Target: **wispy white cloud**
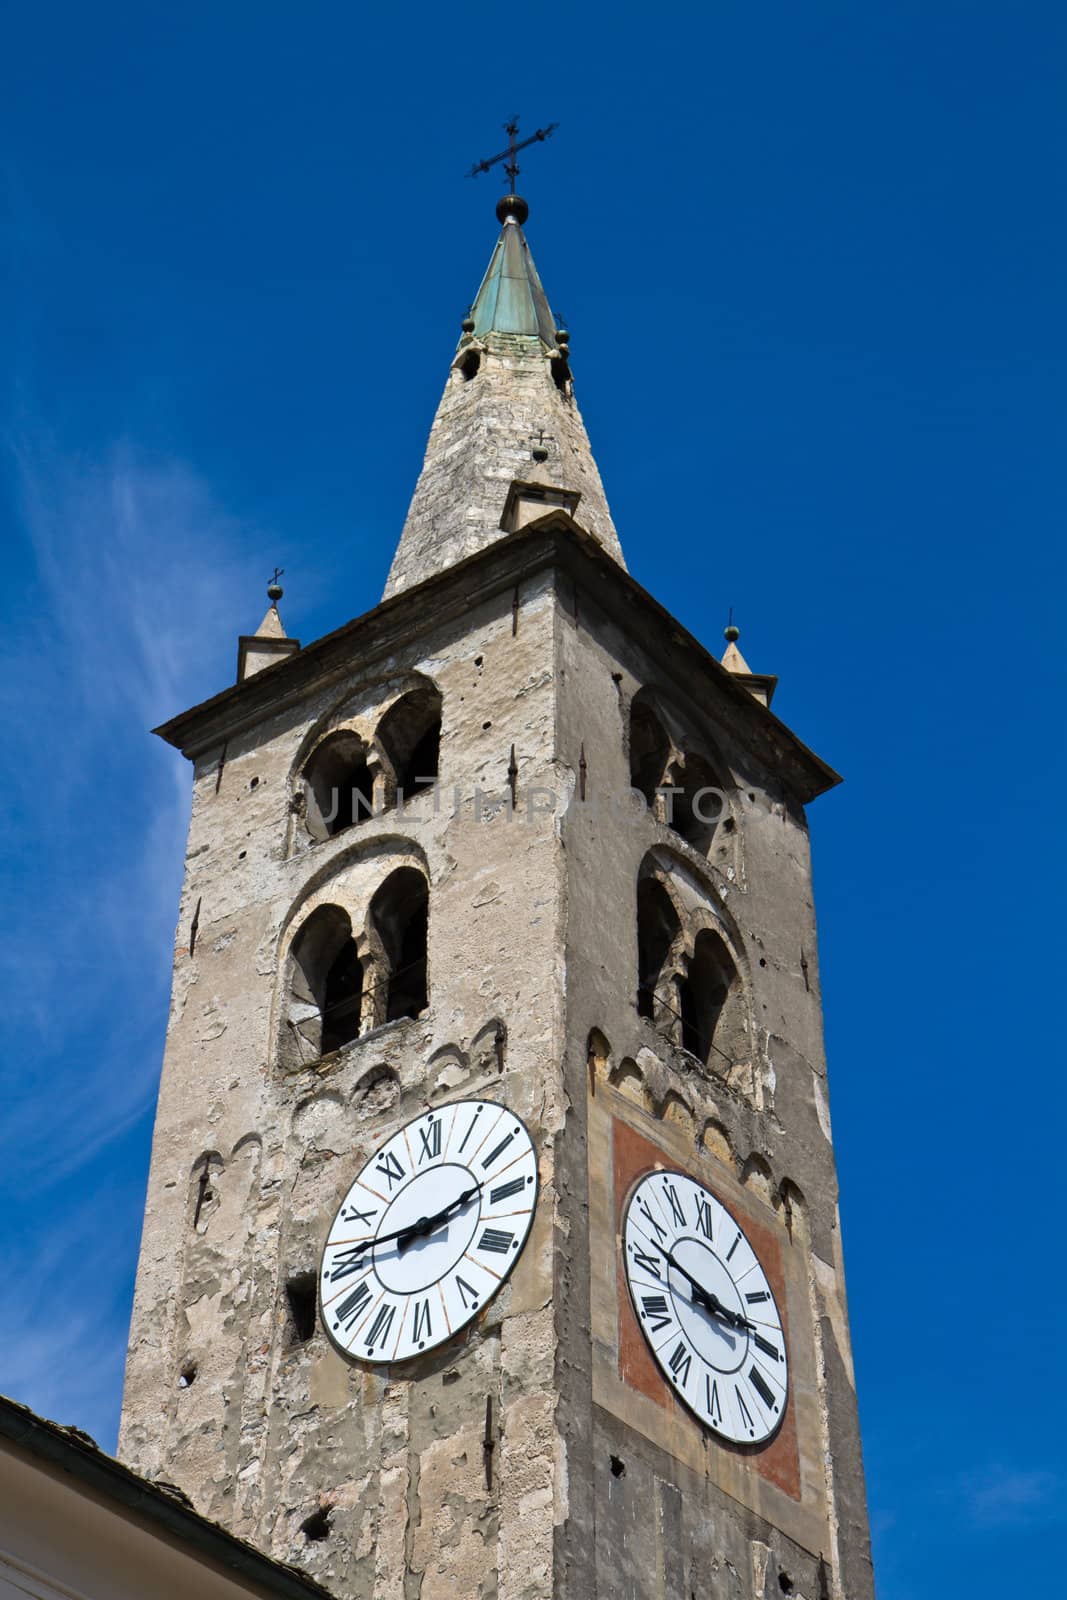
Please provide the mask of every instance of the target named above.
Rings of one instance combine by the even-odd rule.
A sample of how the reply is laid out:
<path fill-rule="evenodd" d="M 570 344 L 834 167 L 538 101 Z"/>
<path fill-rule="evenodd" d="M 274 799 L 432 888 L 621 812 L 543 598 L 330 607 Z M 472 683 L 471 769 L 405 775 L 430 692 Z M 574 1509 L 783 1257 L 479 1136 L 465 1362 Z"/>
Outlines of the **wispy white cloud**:
<path fill-rule="evenodd" d="M 0 1244 L 0 1388 L 60 1420 L 77 1422 L 113 1447 L 140 1210 L 141 1173 L 123 1139 L 152 1109 L 161 1057 L 189 798 L 188 764 L 149 735 L 152 724 L 222 688 L 232 674 L 236 635 L 250 624 L 233 609 L 250 592 L 254 531 L 221 509 L 205 484 L 183 463 L 149 461 L 129 443 L 94 461 L 64 453 L 28 426 L 3 439 L 11 486 L 8 497 L 15 562 L 26 575 L 24 603 L 0 638 L 0 702 L 9 766 L 0 800 L 0 896 L 0 974 L 7 1040 L 0 1159 L 5 1225 Z"/>
<path fill-rule="evenodd" d="M 1022 1467 L 996 1463 L 962 1474 L 958 1487 L 969 1521 L 982 1527 L 999 1528 L 1063 1521 L 1064 1516 L 1064 1492 L 1067 1482 L 1062 1474 L 1039 1467 Z"/>
<path fill-rule="evenodd" d="M 6 726 L 14 758 L 5 806 L 9 846 L 17 839 L 14 889 L 29 889 L 0 949 L 23 1041 L 24 1072 L 4 1133 L 23 1179 L 52 1179 L 75 1166 L 143 1111 L 154 1090 L 188 804 L 187 765 L 149 740 L 152 723 L 215 690 L 238 628 L 231 614 L 239 576 L 243 529 L 214 503 L 204 484 L 181 463 L 144 463 L 130 445 L 118 446 L 104 462 L 73 461 L 51 448 L 14 439 L 10 443 L 22 535 L 31 548 L 38 587 L 0 667 Z M 47 1141 L 40 1139 L 40 1096 L 48 1091 L 52 1108 Z"/>

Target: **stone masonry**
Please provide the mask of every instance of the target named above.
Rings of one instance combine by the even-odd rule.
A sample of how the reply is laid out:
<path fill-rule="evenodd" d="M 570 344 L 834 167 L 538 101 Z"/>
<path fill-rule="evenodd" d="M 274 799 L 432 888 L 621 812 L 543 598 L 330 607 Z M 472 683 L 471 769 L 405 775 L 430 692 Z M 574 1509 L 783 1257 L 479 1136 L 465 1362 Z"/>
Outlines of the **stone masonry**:
<path fill-rule="evenodd" d="M 805 804 L 838 780 L 781 722 L 628 577 L 558 347 L 507 353 L 508 329 L 467 329 L 457 360 L 478 346 L 476 370 L 451 372 L 384 602 L 370 613 L 253 675 L 158 730 L 193 762 L 193 799 L 168 1030 L 130 1343 L 119 1453 L 142 1473 L 178 1484 L 201 1510 L 277 1557 L 298 1563 L 344 1600 L 737 1600 L 864 1600 L 873 1594 L 829 1119 Z M 465 1095 L 502 1101 L 525 1119 L 539 1152 L 541 1189 L 532 1234 L 511 1278 L 470 1327 L 439 1350 L 387 1369 L 345 1360 L 326 1339 L 309 1297 L 330 1218 L 363 1161 L 395 1128 L 424 1109 Z M 760 1241 L 788 1327 L 792 1393 L 781 1433 L 762 1451 L 727 1446 L 703 1430 L 651 1369 L 618 1277 L 619 1208 L 636 1177 L 670 1164 L 704 1181 Z M 295 940 L 319 906 L 342 907 L 359 937 L 372 895 L 399 865 L 428 880 L 427 1006 L 417 1015 L 367 1027 L 343 1047 L 301 1060 L 287 1045 Z M 377 776 L 379 812 L 323 838 L 308 828 L 306 771 L 323 742 L 344 733 L 382 770 L 387 713 L 430 685 L 441 698 L 439 785 L 400 805 Z M 702 1059 L 665 1011 L 639 1006 L 638 884 L 651 878 L 676 910 L 682 940 L 712 931 L 732 974 L 715 1036 L 727 1047 Z M 714 771 L 725 806 L 710 838 L 685 837 L 655 805 L 621 810 L 648 726 L 669 781 Z M 539 487 L 582 494 L 538 511 Z M 507 503 L 526 505 L 511 531 L 500 526 Z"/>

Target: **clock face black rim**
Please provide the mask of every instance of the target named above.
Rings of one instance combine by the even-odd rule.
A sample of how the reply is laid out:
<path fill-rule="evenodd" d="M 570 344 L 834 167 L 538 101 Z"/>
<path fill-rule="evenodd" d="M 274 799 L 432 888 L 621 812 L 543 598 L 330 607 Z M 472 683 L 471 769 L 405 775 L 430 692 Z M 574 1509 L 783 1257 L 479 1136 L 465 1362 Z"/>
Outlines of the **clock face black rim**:
<path fill-rule="evenodd" d="M 789 1379 L 784 1327 L 770 1283 L 744 1228 L 716 1195 L 697 1179 L 679 1169 L 659 1168 L 641 1175 L 632 1186 L 624 1208 L 621 1241 L 624 1274 L 634 1315 L 651 1356 L 669 1389 L 705 1429 L 723 1443 L 748 1451 L 765 1449 L 779 1433 L 789 1404 Z"/>
<path fill-rule="evenodd" d="M 375 1365 L 401 1364 L 445 1345 L 483 1311 L 508 1279 L 527 1242 L 535 1214 L 539 1186 L 537 1152 L 524 1121 L 499 1101 L 460 1099 L 423 1111 L 382 1140 L 363 1163 L 333 1217 L 320 1259 L 318 1279 L 319 1320 L 331 1343 L 346 1360 Z"/>

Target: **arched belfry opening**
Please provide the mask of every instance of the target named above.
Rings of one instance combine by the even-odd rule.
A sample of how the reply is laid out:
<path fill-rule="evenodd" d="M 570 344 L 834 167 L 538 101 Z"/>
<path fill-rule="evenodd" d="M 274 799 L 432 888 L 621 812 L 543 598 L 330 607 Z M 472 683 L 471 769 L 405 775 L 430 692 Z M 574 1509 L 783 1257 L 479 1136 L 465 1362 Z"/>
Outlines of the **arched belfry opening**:
<path fill-rule="evenodd" d="M 307 919 L 294 940 L 290 954 L 281 1051 L 282 1063 L 294 1067 L 305 1065 L 343 1046 L 359 1036 L 363 1007 L 364 972 L 347 911 L 337 905 L 324 905 L 316 909 Z"/>
<path fill-rule="evenodd" d="M 635 696 L 631 706 L 629 732 L 630 774 L 632 787 L 642 794 L 650 810 L 655 811 L 657 800 L 657 789 L 662 784 L 671 753 L 671 743 L 665 729 L 649 702 L 640 693 Z"/>
<path fill-rule="evenodd" d="M 437 781 L 439 770 L 442 705 L 441 695 L 432 684 L 425 683 L 400 698 L 383 717 L 377 729 L 376 742 L 386 768 L 388 804 L 395 803 L 400 795 L 406 800 L 432 787 Z"/>
<path fill-rule="evenodd" d="M 681 1025 L 681 1046 L 705 1064 L 716 1065 L 711 1059 L 713 1049 L 718 1060 L 732 1064 L 741 1058 L 736 1035 L 740 1006 L 740 984 L 735 966 L 722 938 L 713 930 L 703 929 L 696 935 L 692 953 L 687 959 L 685 973 L 679 977 L 677 987 Z M 734 1027 L 720 1026 L 728 1022 Z"/>
<path fill-rule="evenodd" d="M 707 854 L 719 826 L 725 815 L 725 791 L 710 763 L 699 754 L 687 752 L 667 778 L 675 792 L 671 794 L 671 812 L 670 825 L 677 834 L 701 854 Z"/>
<path fill-rule="evenodd" d="M 370 816 L 373 810 L 373 779 L 367 748 L 362 739 L 352 731 L 339 731 L 328 736 L 317 745 L 305 765 L 301 776 L 304 794 L 306 826 L 315 841 L 332 837 Z"/>
<path fill-rule="evenodd" d="M 646 876 L 639 880 L 637 899 L 638 967 L 637 1007 L 639 1014 L 659 1024 L 664 1022 L 669 1028 L 676 1009 L 673 996 L 673 966 L 682 934 L 680 919 L 669 894 L 656 877 Z"/>
<path fill-rule="evenodd" d="M 710 896 L 702 903 L 702 891 L 679 864 L 680 878 L 672 867 L 651 854 L 642 866 L 637 889 L 638 1013 L 652 1022 L 660 1035 L 719 1073 L 750 1058 L 744 990 L 738 967 L 722 933 L 712 923 L 714 915 Z"/>
<path fill-rule="evenodd" d="M 427 1006 L 428 885 L 424 874 L 415 867 L 403 866 L 395 869 L 377 889 L 370 904 L 368 933 L 376 948 L 375 979 L 375 1020 L 381 1023 L 419 1015 Z"/>
<path fill-rule="evenodd" d="M 728 788 L 711 754 L 701 748 L 703 742 L 696 731 L 683 725 L 681 715 L 659 702 L 655 692 L 646 688 L 638 691 L 631 702 L 629 724 L 630 781 L 633 788 L 642 794 L 654 819 L 668 826 L 691 847 L 707 856 L 717 832 L 729 814 Z"/>

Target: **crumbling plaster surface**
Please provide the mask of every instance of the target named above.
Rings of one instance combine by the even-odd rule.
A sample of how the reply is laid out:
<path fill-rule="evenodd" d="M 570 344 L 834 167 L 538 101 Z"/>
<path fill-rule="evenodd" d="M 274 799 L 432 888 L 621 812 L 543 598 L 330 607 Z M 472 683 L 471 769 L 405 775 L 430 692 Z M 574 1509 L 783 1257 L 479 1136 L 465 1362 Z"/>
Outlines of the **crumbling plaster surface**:
<path fill-rule="evenodd" d="M 228 743 L 220 779 L 218 750 L 199 758 L 175 958 L 175 988 L 160 1097 L 133 1326 L 120 1451 L 141 1469 L 179 1483 L 199 1505 L 276 1554 L 296 1559 L 346 1595 L 530 1600 L 552 1562 L 555 1441 L 553 1270 L 558 1215 L 552 1149 L 566 1110 L 560 1092 L 562 945 L 559 928 L 561 849 L 550 817 L 524 828 L 502 808 L 513 745 L 520 785 L 555 786 L 552 655 L 556 610 L 548 581 L 528 586 L 515 634 L 510 593 L 415 641 L 398 658 L 370 663 Z M 454 1345 L 398 1373 L 347 1365 L 320 1333 L 296 1340 L 284 1289 L 292 1275 L 314 1271 L 332 1213 L 370 1149 L 429 1102 L 468 1093 L 504 1099 L 528 1122 L 540 1152 L 541 1190 L 534 1230 L 512 1277 L 475 1326 Z M 425 861 L 431 887 L 428 1011 L 369 1033 L 326 1060 L 284 1074 L 277 1064 L 280 977 L 293 933 L 316 905 L 334 901 L 360 916 L 373 889 L 397 862 Z M 430 794 L 318 844 L 300 836 L 292 810 L 294 762 L 312 731 L 352 721 L 371 726 L 413 671 L 432 678 L 444 696 L 439 807 Z M 211 1198 L 194 1226 L 200 1158 L 211 1151 Z M 327 1537 L 308 1541 L 302 1527 L 319 1510 L 326 1511 Z M 494 1450 L 486 1479 L 486 1400 L 491 1401 Z"/>
<path fill-rule="evenodd" d="M 553 378 L 551 361 L 536 340 L 513 340 L 497 335 L 490 348 L 482 347 L 478 375 L 468 380 L 458 367 L 451 371 L 429 436 L 425 457 L 386 586 L 386 598 L 502 538 L 501 510 L 512 480 L 534 481 L 579 492 L 579 521 L 622 566 L 623 557 L 585 427 L 569 384 L 562 391 Z M 531 447 L 535 434 L 544 434 L 544 463 L 531 462 Z"/>
<path fill-rule="evenodd" d="M 555 1157 L 560 1188 L 573 1197 L 588 1191 L 590 1208 L 570 1207 L 572 1249 L 561 1259 L 557 1300 L 559 1420 L 568 1455 L 571 1513 L 556 1547 L 556 1595 L 646 1599 L 705 1592 L 750 1597 L 777 1592 L 780 1571 L 803 1595 L 857 1598 L 873 1594 L 841 1256 L 836 1178 L 829 1124 L 809 846 L 803 807 L 749 749 L 745 723 L 727 699 L 694 695 L 688 702 L 687 732 L 730 777 L 731 835 L 716 834 L 706 860 L 649 814 L 621 824 L 593 805 L 572 809 L 561 830 L 566 856 L 566 1088 L 572 1109 Z M 794 1270 L 793 1373 L 802 1487 L 796 1515 L 780 1497 L 772 1521 L 751 1509 L 774 1501 L 748 1471 L 752 1460 L 709 1439 L 680 1406 L 666 1430 L 618 1384 L 618 1348 L 598 1341 L 597 1281 L 617 1254 L 614 1220 L 601 1201 L 611 1174 L 589 1147 L 589 1120 L 598 1093 L 662 1144 L 667 1166 L 679 1151 L 713 1184 L 739 1183 L 774 1220 Z M 635 891 L 638 869 L 651 850 L 685 880 L 680 902 L 695 916 L 702 902 L 718 915 L 749 998 L 747 1060 L 730 1065 L 712 1055 L 707 1069 L 663 1038 L 633 1005 L 637 961 Z M 619 792 L 629 782 L 628 710 L 637 691 L 657 685 L 685 709 L 683 662 L 673 663 L 671 642 L 648 643 L 618 626 L 585 591 L 562 596 L 558 653 L 560 758 L 575 771 L 582 759 L 589 797 Z M 614 1329 L 617 1313 L 613 1297 L 602 1319 Z M 624 1476 L 612 1476 L 611 1458 L 624 1464 Z M 585 1310 L 593 1302 L 593 1339 Z"/>
<path fill-rule="evenodd" d="M 179 1483 L 202 1509 L 353 1599 L 659 1600 L 706 1570 L 724 1594 L 770 1594 L 781 1561 L 813 1600 L 818 1552 L 799 1546 L 594 1399 L 596 1350 L 590 1338 L 591 1252 L 615 1252 L 613 1237 L 591 1234 L 586 1095 L 598 1077 L 648 1118 L 715 1155 L 782 1217 L 802 1205 L 825 1374 L 816 1453 L 840 1464 L 828 1493 L 828 1594 L 867 1595 L 865 1527 L 828 1123 L 807 835 L 802 809 L 752 752 L 745 714 L 728 695 L 694 697 L 693 715 L 733 778 L 737 830 L 723 857 L 701 858 L 660 822 L 619 829 L 587 808 L 525 820 L 523 800 L 533 788 L 570 795 L 584 754 L 587 783 L 605 794 L 628 788 L 627 705 L 639 686 L 660 678 L 685 702 L 671 642 L 637 640 L 550 568 L 523 580 L 517 609 L 510 586 L 476 602 L 464 618 L 424 624 L 383 657 L 363 658 L 354 639 L 350 664 L 247 732 L 198 756 L 168 1036 L 132 1331 L 120 1452 L 141 1470 Z M 428 1103 L 465 1094 L 504 1098 L 528 1123 L 540 1151 L 542 1189 L 533 1233 L 511 1280 L 464 1338 L 402 1371 L 349 1366 L 317 1333 L 297 1341 L 284 1292 L 289 1277 L 314 1269 L 335 1206 L 370 1150 Z M 288 943 L 310 909 L 333 898 L 356 911 L 397 860 L 425 861 L 430 883 L 429 1008 L 421 1017 L 383 1027 L 319 1063 L 283 1073 L 278 1066 L 279 985 Z M 706 1071 L 635 1014 L 634 882 L 642 858 L 661 851 L 728 924 L 749 993 L 752 1050 L 736 1071 Z M 373 724 L 414 672 L 434 680 L 443 695 L 440 808 L 431 796 L 313 845 L 293 810 L 295 761 L 325 727 Z M 474 788 L 499 801 L 515 746 L 519 815 L 477 815 Z M 208 1155 L 213 1196 L 194 1227 L 198 1162 Z M 327 1537 L 308 1541 L 303 1525 L 324 1511 Z M 605 1038 L 603 1062 L 589 1064 L 591 1030 Z M 193 1360 L 196 1380 L 180 1388 L 182 1365 Z M 841 1475 L 853 1486 L 837 1510 Z M 493 1450 L 484 1450 L 487 1399 Z"/>

